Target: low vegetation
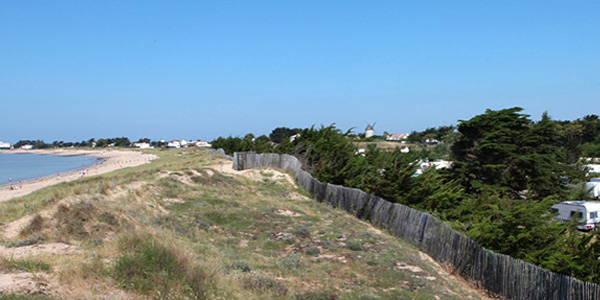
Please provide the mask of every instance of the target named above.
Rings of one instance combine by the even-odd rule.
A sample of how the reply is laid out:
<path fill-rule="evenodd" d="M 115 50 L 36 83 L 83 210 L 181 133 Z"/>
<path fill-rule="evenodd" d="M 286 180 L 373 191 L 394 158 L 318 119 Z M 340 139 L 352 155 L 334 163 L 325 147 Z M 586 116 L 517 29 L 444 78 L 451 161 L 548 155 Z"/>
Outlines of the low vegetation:
<path fill-rule="evenodd" d="M 1 243 L 9 256 L 0 262 L 0 274 L 31 274 L 30 280 L 36 286 L 25 290 L 6 290 L 1 299 L 317 299 L 480 299 L 482 296 L 429 260 L 411 245 L 385 234 L 341 211 L 332 209 L 307 197 L 305 192 L 286 179 L 289 175 L 273 170 L 250 170 L 234 175 L 226 172 L 232 163 L 196 149 L 152 151 L 161 157 L 150 164 L 50 187 L 25 197 L 1 203 L 3 230 Z M 6 232 L 7 228 L 13 228 L 14 233 Z"/>

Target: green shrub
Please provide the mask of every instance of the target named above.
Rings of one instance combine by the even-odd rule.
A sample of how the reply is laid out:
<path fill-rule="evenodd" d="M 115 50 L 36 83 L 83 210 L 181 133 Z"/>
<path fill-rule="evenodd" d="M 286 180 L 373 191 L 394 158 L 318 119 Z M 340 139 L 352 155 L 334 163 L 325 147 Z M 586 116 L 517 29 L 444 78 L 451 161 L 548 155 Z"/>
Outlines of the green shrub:
<path fill-rule="evenodd" d="M 246 262 L 238 261 L 234 262 L 233 262 L 227 265 L 226 268 L 230 270 L 238 270 L 242 272 L 251 272 L 252 270 L 252 268 L 250 264 Z"/>
<path fill-rule="evenodd" d="M 44 219 L 38 214 L 36 214 L 31 220 L 29 223 L 20 233 L 22 236 L 26 236 L 40 231 L 43 227 L 44 223 Z"/>
<path fill-rule="evenodd" d="M 108 224 L 113 226 L 118 225 L 118 218 L 112 213 L 108 212 L 104 212 L 98 217 L 98 221 Z"/>
<path fill-rule="evenodd" d="M 380 299 L 382 298 L 376 295 L 373 295 L 369 293 L 361 293 L 359 297 L 360 300 L 375 300 Z"/>
<path fill-rule="evenodd" d="M 332 292 L 328 291 L 310 291 L 312 292 L 308 292 L 297 294 L 296 295 L 296 300 L 336 300 L 340 298 L 337 295 Z"/>
<path fill-rule="evenodd" d="M 84 225 L 93 218 L 93 216 L 97 209 L 91 202 L 85 201 L 81 201 L 81 202 L 68 206 L 61 204 L 54 215 L 54 218 L 59 221 L 59 230 L 65 235 L 79 239 L 88 238 L 89 233 Z"/>
<path fill-rule="evenodd" d="M 39 260 L 12 259 L 8 259 L 2 258 L 0 261 L 0 270 L 5 271 L 12 271 L 19 270 L 33 273 L 40 272 L 48 272 L 50 269 L 50 265 Z"/>
<path fill-rule="evenodd" d="M 317 247 L 307 247 L 304 252 L 306 255 L 315 256 L 319 255 L 320 253 L 320 249 Z"/>
<path fill-rule="evenodd" d="M 147 294 L 155 294 L 162 298 L 172 295 L 197 299 L 204 299 L 213 285 L 213 276 L 196 264 L 184 253 L 180 249 L 165 246 L 149 235 L 134 235 L 124 237 L 120 242 L 120 248 L 124 253 L 117 259 L 113 268 L 113 276 L 120 284 L 124 288 Z"/>
<path fill-rule="evenodd" d="M 2 300 L 54 300 L 57 299 L 48 295 L 42 295 L 44 294 L 36 295 L 15 294 L 9 294 L 5 295 L 1 295 L 0 298 Z"/>
<path fill-rule="evenodd" d="M 303 261 L 299 258 L 294 256 L 290 256 L 284 258 L 279 261 L 279 266 L 284 269 L 289 270 L 296 269 L 300 269 L 304 267 L 305 265 Z"/>
<path fill-rule="evenodd" d="M 347 248 L 353 251 L 362 251 L 364 250 L 364 246 L 359 242 L 361 241 L 350 241 L 346 244 L 346 248 Z"/>
<path fill-rule="evenodd" d="M 295 233 L 296 235 L 302 238 L 309 238 L 310 236 L 310 231 L 307 227 L 303 226 L 298 226 L 297 228 L 296 226 Z"/>
<path fill-rule="evenodd" d="M 271 278 L 259 275 L 250 275 L 242 278 L 242 284 L 243 288 L 256 292 L 268 292 L 274 295 L 279 296 L 285 296 L 288 292 L 287 288 L 283 284 L 276 280 Z"/>
<path fill-rule="evenodd" d="M 40 235 L 36 235 L 38 236 L 28 238 L 24 240 L 10 242 L 6 244 L 7 249 L 8 248 L 15 247 L 19 247 L 33 245 L 38 243 L 44 240 L 44 237 Z"/>

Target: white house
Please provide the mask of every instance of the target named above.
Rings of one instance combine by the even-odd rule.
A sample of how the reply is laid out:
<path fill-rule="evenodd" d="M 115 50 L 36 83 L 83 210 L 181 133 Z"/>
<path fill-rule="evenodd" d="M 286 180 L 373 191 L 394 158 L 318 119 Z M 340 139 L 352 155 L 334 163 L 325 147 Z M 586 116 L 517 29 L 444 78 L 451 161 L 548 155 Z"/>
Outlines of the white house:
<path fill-rule="evenodd" d="M 407 134 L 391 134 L 386 137 L 386 140 L 391 141 L 399 141 L 407 139 L 409 135 Z"/>
<path fill-rule="evenodd" d="M 208 142 L 204 140 L 200 140 L 196 141 L 190 141 L 190 144 L 197 146 L 195 147 L 208 148 L 212 146 L 209 142 Z"/>
<path fill-rule="evenodd" d="M 180 141 L 172 141 L 167 144 L 168 149 L 169 148 L 174 148 L 178 149 L 181 148 L 181 144 Z"/>
<path fill-rule="evenodd" d="M 149 143 L 141 142 L 136 142 L 138 143 L 134 143 L 133 146 L 141 149 L 149 149 L 153 148 Z"/>
<path fill-rule="evenodd" d="M 34 147 L 31 145 L 24 145 L 20 147 L 20 149 L 25 150 L 30 150 Z"/>
<path fill-rule="evenodd" d="M 300 134 L 299 133 L 291 136 L 290 137 L 289 139 L 291 143 L 292 142 L 297 138 L 300 137 Z"/>
<path fill-rule="evenodd" d="M 13 146 L 11 145 L 13 144 L 2 142 L 0 142 L 0 149 L 12 149 Z"/>

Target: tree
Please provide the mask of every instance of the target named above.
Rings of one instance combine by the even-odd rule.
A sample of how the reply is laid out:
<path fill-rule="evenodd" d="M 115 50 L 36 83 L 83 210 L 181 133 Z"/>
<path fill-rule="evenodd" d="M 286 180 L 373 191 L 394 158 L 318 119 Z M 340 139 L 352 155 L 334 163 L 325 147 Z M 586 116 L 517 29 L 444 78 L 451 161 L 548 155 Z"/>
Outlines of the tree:
<path fill-rule="evenodd" d="M 313 126 L 300 132 L 300 137 L 296 139 L 291 143 L 290 152 L 298 157 L 303 164 L 303 167 L 321 181 L 336 184 L 343 184 L 345 179 L 344 168 L 355 154 L 356 148 L 346 136 L 351 132 L 343 133 L 333 125 L 326 127 L 322 126 L 318 130 Z"/>
<path fill-rule="evenodd" d="M 408 143 L 421 143 L 428 139 L 435 139 L 439 141 L 445 140 L 448 136 L 452 134 L 456 128 L 452 126 L 440 126 L 436 128 L 432 127 L 428 128 L 421 132 L 412 131 L 407 138 Z"/>
<path fill-rule="evenodd" d="M 549 206 L 556 202 L 555 198 L 547 198 L 541 201 L 526 199 L 516 201 L 491 190 L 486 190 L 474 198 L 466 199 L 456 214 L 468 235 L 486 248 L 537 264 L 547 259 L 543 254 L 550 248 L 562 242 L 567 228 L 566 224 L 553 221 L 553 215 L 548 213 Z"/>
<path fill-rule="evenodd" d="M 600 118 L 596 115 L 586 115 L 581 121 L 583 127 L 582 134 L 582 139 L 584 143 L 600 142 Z"/>
<path fill-rule="evenodd" d="M 102 138 L 97 141 L 96 142 L 96 147 L 107 147 L 111 142 L 109 140 Z"/>
<path fill-rule="evenodd" d="M 488 110 L 482 115 L 478 115 L 467 121 L 461 121 L 458 127 L 459 137 L 452 147 L 452 152 L 454 163 L 453 170 L 468 192 L 477 194 L 485 188 L 497 191 L 502 195 L 508 195 L 515 198 L 523 196 L 532 197 L 540 199 L 553 194 L 566 192 L 567 166 L 556 145 L 559 137 L 559 130 L 546 114 L 538 124 L 534 124 L 525 114 L 521 114 L 522 109 L 517 107 L 498 111 Z"/>
<path fill-rule="evenodd" d="M 303 130 L 298 128 L 292 129 L 285 127 L 278 127 L 273 130 L 269 136 L 270 140 L 273 142 L 278 144 L 282 142 L 286 139 L 288 139 L 292 136 L 302 131 Z"/>
<path fill-rule="evenodd" d="M 116 147 L 129 147 L 131 144 L 130 140 L 126 137 L 119 137 L 121 138 L 116 138 L 114 139 L 114 143 Z"/>

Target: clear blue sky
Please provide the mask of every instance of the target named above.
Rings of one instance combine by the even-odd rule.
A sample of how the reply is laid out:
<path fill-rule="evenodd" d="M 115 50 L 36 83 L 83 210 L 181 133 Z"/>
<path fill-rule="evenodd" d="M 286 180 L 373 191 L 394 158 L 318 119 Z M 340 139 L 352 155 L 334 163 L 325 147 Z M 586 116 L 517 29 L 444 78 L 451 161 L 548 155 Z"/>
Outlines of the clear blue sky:
<path fill-rule="evenodd" d="M 404 133 L 436 126 L 453 124 L 491 109 L 520 106 L 536 120 L 546 110 L 554 119 L 569 120 L 600 113 L 600 1 L 275 1 L 0 1 L 0 140 L 14 142 L 23 139 L 78 141 L 91 138 L 125 136 L 135 139 L 146 137 L 153 139 L 192 138 L 211 139 L 221 136 L 242 136 L 247 133 L 267 134 L 277 127 L 304 127 L 335 124 L 344 131 L 354 126 L 361 132 L 368 122 L 377 122 L 376 132 Z"/>

